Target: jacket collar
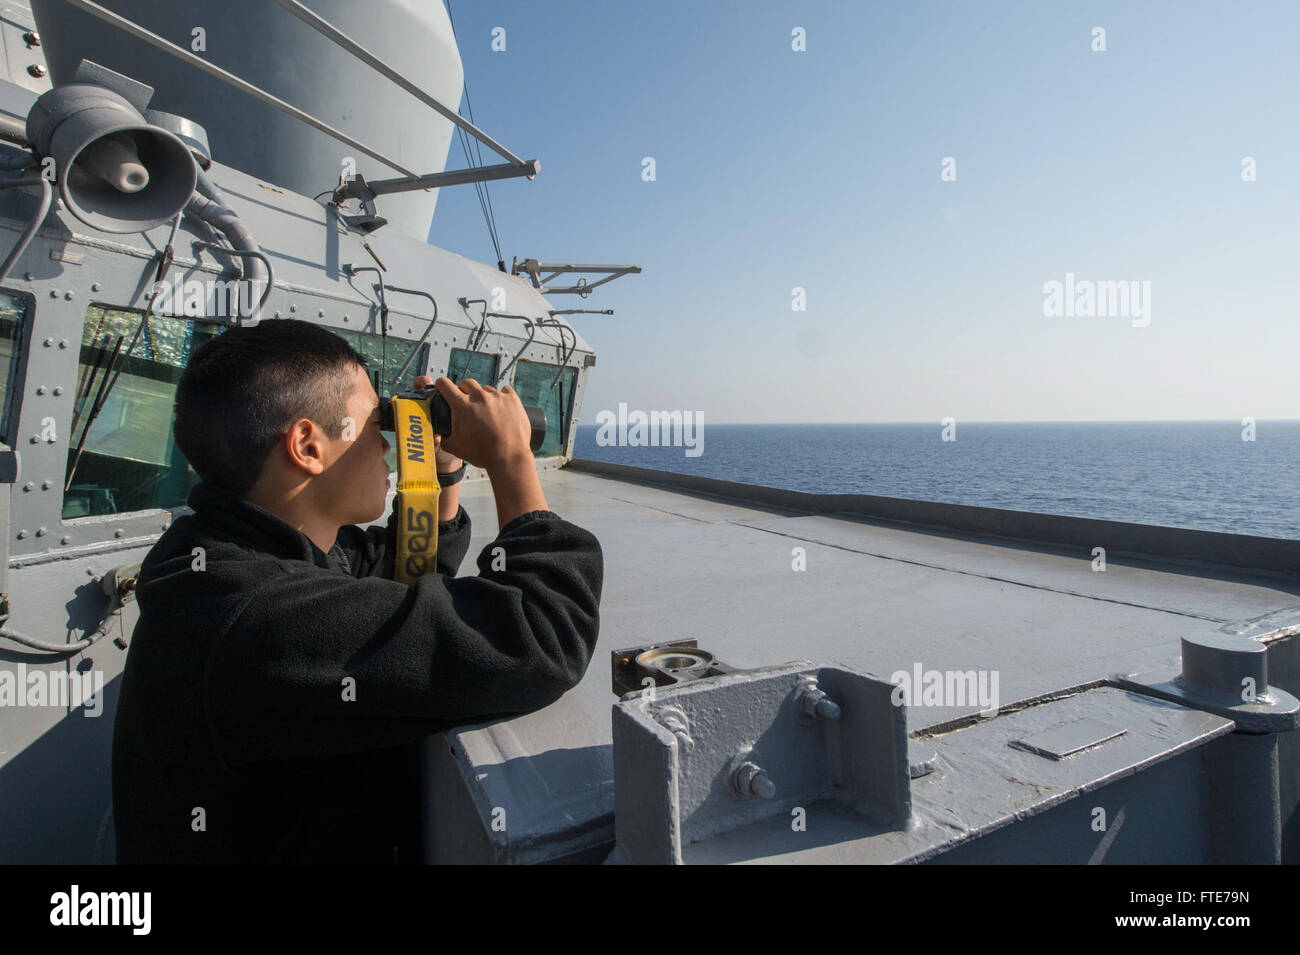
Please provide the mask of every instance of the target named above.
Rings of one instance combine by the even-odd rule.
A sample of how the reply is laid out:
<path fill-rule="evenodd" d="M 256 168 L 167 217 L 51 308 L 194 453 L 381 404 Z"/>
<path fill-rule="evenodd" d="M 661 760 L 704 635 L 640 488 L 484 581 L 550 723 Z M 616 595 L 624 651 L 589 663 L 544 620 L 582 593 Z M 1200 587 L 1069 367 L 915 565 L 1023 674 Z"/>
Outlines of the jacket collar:
<path fill-rule="evenodd" d="M 324 568 L 335 568 L 335 564 L 310 538 L 273 513 L 229 490 L 207 482 L 200 482 L 191 489 L 186 502 L 199 521 L 224 537 L 285 558 L 300 559 Z M 330 555 L 340 555 L 335 544 L 330 551 Z"/>

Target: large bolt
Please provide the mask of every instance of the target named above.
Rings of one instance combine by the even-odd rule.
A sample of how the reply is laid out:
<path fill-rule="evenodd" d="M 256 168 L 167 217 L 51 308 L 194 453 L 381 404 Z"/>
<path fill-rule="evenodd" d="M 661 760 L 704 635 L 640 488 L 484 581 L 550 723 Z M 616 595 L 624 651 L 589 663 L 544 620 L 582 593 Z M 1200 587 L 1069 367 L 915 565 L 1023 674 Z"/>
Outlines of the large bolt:
<path fill-rule="evenodd" d="M 799 692 L 799 700 L 802 712 L 811 717 L 829 721 L 838 720 L 841 715 L 841 708 L 822 691 L 817 686 L 815 682 L 808 682 L 803 685 Z"/>
<path fill-rule="evenodd" d="M 733 782 L 737 791 L 743 796 L 755 796 L 765 799 L 772 799 L 776 791 L 775 785 L 762 769 L 754 763 L 746 761 L 736 771 Z"/>

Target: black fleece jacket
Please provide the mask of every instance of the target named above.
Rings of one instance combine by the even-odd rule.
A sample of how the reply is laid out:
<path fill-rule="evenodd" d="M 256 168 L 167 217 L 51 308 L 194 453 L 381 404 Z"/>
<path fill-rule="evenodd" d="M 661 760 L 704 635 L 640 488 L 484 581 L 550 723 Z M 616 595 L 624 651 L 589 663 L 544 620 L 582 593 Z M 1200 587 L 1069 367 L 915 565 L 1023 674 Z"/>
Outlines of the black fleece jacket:
<path fill-rule="evenodd" d="M 597 641 L 604 558 L 596 537 L 549 511 L 533 511 L 512 520 L 478 556 L 479 576 L 454 577 L 470 543 L 470 520 L 464 509 L 439 527 L 437 570 L 408 587 L 391 579 L 397 513 L 382 527 L 343 526 L 328 555 L 284 520 L 234 494 L 203 482 L 187 499 L 195 514 L 178 518 L 144 559 L 136 591 L 140 612 L 123 672 L 113 740 L 113 801 L 119 863 L 414 862 L 418 807 L 412 743 L 451 726 L 535 710 L 556 700 L 583 677 Z"/>

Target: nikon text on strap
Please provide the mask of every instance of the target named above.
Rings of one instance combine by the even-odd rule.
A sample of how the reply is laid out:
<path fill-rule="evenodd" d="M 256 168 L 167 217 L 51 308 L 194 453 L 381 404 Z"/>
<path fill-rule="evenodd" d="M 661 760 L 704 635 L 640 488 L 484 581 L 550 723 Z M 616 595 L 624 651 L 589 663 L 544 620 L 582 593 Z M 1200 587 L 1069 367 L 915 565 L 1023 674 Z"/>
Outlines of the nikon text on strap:
<path fill-rule="evenodd" d="M 398 447 L 397 509 L 398 513 L 397 544 L 393 578 L 412 587 L 421 575 L 435 571 L 436 561 L 440 484 L 436 471 L 434 432 L 424 402 L 408 398 L 392 397 L 393 415 Z"/>

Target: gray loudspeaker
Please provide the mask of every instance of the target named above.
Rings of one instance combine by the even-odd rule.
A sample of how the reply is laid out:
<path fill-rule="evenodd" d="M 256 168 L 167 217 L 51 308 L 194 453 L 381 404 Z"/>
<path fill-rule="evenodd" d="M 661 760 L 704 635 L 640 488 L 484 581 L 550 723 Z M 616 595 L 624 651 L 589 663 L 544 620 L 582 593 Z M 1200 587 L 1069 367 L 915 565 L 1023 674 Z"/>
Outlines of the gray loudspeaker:
<path fill-rule="evenodd" d="M 187 145 L 171 132 L 150 124 L 127 99 L 107 88 L 89 83 L 73 83 L 53 88 L 40 96 L 27 117 L 27 136 L 40 155 L 53 158 L 61 198 L 67 209 L 81 221 L 105 233 L 129 233 L 145 231 L 172 219 L 185 206 L 194 192 L 198 167 Z"/>

